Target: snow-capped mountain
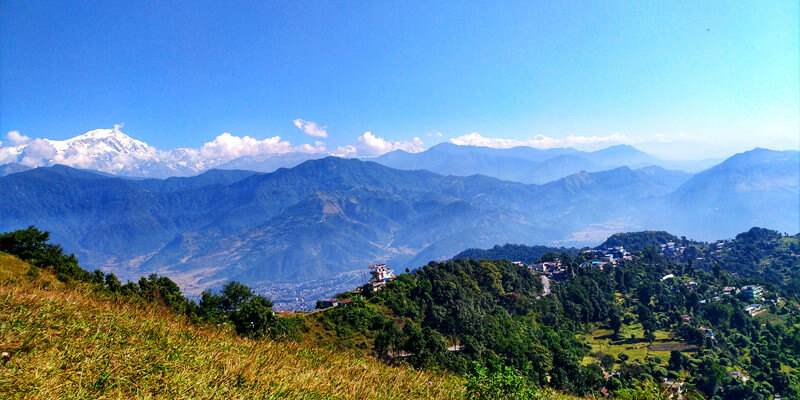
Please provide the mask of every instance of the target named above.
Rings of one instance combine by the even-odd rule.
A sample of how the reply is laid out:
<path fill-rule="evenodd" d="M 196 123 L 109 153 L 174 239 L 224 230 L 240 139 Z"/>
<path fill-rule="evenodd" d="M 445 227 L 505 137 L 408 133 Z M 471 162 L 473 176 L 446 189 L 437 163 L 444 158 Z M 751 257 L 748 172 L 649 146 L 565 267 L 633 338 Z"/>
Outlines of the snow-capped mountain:
<path fill-rule="evenodd" d="M 198 172 L 195 165 L 179 165 L 174 162 L 172 154 L 161 151 L 141 141 L 131 138 L 120 131 L 118 126 L 113 129 L 96 129 L 75 137 L 61 141 L 48 139 L 20 140 L 16 145 L 3 147 L 0 159 L 3 163 L 16 162 L 29 167 L 37 167 L 61 164 L 77 168 L 97 170 L 114 174 L 134 176 L 159 176 L 192 174 Z"/>
<path fill-rule="evenodd" d="M 112 129 L 96 129 L 75 137 L 61 141 L 46 139 L 32 139 L 16 134 L 13 141 L 0 147 L 0 164 L 16 163 L 28 167 L 39 167 L 60 164 L 76 168 L 95 170 L 123 176 L 161 178 L 176 176 L 191 176 L 212 168 L 219 167 L 227 169 L 236 168 L 236 160 L 258 155 L 261 162 L 268 168 L 262 172 L 269 172 L 282 165 L 274 166 L 287 157 L 303 160 L 324 156 L 324 145 L 293 147 L 278 137 L 271 138 L 259 141 L 248 137 L 238 138 L 225 133 L 199 149 L 183 148 L 163 151 L 126 135 L 116 126 Z M 255 170 L 264 170 L 256 165 L 247 165 Z M 272 163 L 270 157 L 277 157 Z"/>

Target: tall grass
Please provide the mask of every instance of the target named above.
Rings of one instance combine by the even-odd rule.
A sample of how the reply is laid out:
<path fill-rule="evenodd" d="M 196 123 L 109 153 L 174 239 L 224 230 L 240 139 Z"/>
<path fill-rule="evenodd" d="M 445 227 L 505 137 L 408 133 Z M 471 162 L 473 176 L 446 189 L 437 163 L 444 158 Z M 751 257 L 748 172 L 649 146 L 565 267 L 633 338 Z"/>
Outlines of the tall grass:
<path fill-rule="evenodd" d="M 245 339 L 220 328 L 194 325 L 162 308 L 129 303 L 94 293 L 91 286 L 83 284 L 71 285 L 59 282 L 46 270 L 30 274 L 28 265 L 7 254 L 0 254 L 0 350 L 13 355 L 0 370 L 0 397 L 79 399 L 91 398 L 140 399 L 172 398 L 181 399 L 221 398 L 220 399 L 454 399 L 464 398 L 464 383 L 461 378 L 450 374 L 416 370 L 401 366 L 390 366 L 368 357 L 328 347 L 316 347 L 312 344 Z"/>

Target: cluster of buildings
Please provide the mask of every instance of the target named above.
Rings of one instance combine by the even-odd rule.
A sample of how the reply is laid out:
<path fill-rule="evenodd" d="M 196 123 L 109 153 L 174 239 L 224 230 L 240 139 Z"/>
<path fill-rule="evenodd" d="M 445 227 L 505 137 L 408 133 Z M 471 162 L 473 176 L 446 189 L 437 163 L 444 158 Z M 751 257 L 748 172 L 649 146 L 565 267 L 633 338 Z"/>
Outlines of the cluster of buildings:
<path fill-rule="evenodd" d="M 711 338 L 711 339 L 715 339 L 715 335 L 712 329 L 708 328 L 704 326 L 700 326 L 698 329 L 702 332 L 707 336 Z"/>
<path fill-rule="evenodd" d="M 739 371 L 729 371 L 728 374 L 731 378 L 738 379 L 745 383 L 750 380 L 749 376 Z"/>
<path fill-rule="evenodd" d="M 761 285 L 748 285 L 741 287 L 737 292 L 737 288 L 732 286 L 727 286 L 723 288 L 723 294 L 732 295 L 736 295 L 745 300 L 756 300 L 763 299 L 764 289 Z M 751 316 L 755 316 L 763 310 L 762 304 L 758 303 L 752 303 L 745 306 L 745 311 L 749 313 Z"/>
<path fill-rule="evenodd" d="M 565 278 L 567 269 L 565 265 L 562 264 L 560 260 L 556 259 L 555 261 L 547 262 L 542 262 L 529 265 L 528 268 L 533 272 L 539 272 L 544 273 L 547 278 L 559 281 L 563 280 Z"/>
<path fill-rule="evenodd" d="M 616 246 L 602 250 L 591 249 L 582 251 L 582 255 L 589 260 L 583 263 L 584 266 L 592 266 L 602 268 L 607 265 L 616 265 L 620 260 L 633 261 L 633 256 L 622 246 Z"/>
<path fill-rule="evenodd" d="M 683 255 L 684 251 L 686 250 L 686 246 L 676 246 L 676 242 L 669 242 L 660 245 L 661 252 L 666 255 L 675 257 Z"/>
<path fill-rule="evenodd" d="M 756 285 L 747 285 L 749 286 L 744 286 L 737 290 L 737 288 L 733 286 L 725 286 L 722 290 L 722 294 L 736 296 L 744 300 L 758 300 L 763 299 L 764 290 L 762 286 Z M 744 309 L 752 316 L 759 314 L 763 309 L 763 305 L 759 303 L 752 303 L 747 305 Z M 723 297 L 715 296 L 713 298 L 701 300 L 700 303 L 703 304 L 716 301 L 721 301 Z M 684 285 L 692 292 L 698 285 L 694 282 L 689 282 Z"/>
<path fill-rule="evenodd" d="M 532 264 L 527 267 L 532 271 L 537 272 L 543 272 L 547 274 L 552 274 L 560 272 L 563 272 L 564 268 L 560 260 L 549 262 L 544 262 Z"/>
<path fill-rule="evenodd" d="M 581 253 L 586 261 L 581 266 L 591 266 L 599 268 L 610 265 L 611 266 L 616 265 L 620 260 L 633 261 L 633 256 L 623 246 L 616 246 L 603 250 L 591 249 L 585 250 Z M 552 278 L 557 278 L 566 272 L 566 266 L 562 264 L 560 260 L 557 259 L 553 261 L 535 263 L 527 266 L 531 271 L 543 273 Z M 520 262 L 513 262 L 518 265 L 524 265 Z"/>

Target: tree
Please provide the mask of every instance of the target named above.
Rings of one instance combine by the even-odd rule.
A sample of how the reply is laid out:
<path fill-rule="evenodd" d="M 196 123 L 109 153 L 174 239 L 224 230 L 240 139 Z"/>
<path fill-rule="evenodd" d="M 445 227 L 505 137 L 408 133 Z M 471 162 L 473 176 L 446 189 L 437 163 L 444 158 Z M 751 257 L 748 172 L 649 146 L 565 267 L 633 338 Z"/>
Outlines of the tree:
<path fill-rule="evenodd" d="M 114 292 L 118 292 L 122 286 L 120 282 L 116 276 L 112 273 L 109 273 L 105 275 L 105 282 L 106 286 L 110 291 Z"/>
<path fill-rule="evenodd" d="M 726 377 L 725 368 L 712 358 L 706 357 L 702 361 L 699 367 L 698 380 L 698 387 L 709 397 L 713 397 Z"/>
<path fill-rule="evenodd" d="M 221 293 L 223 297 L 221 304 L 222 308 L 227 311 L 233 311 L 237 310 L 246 302 L 253 297 L 253 292 L 248 286 L 236 281 L 231 281 L 224 285 Z"/>
<path fill-rule="evenodd" d="M 215 294 L 209 291 L 205 291 L 201 294 L 201 298 L 198 307 L 198 314 L 199 318 L 213 324 L 218 324 L 227 320 L 227 315 L 225 310 L 223 307 L 223 295 Z"/>
<path fill-rule="evenodd" d="M 258 337 L 264 334 L 267 329 L 271 326 L 275 317 L 271 308 L 273 305 L 272 301 L 262 296 L 252 296 L 250 299 L 240 305 L 239 309 L 230 313 L 230 319 L 233 324 L 238 334 L 251 337 Z"/>
<path fill-rule="evenodd" d="M 614 333 L 614 336 L 618 338 L 623 325 L 621 317 L 620 312 L 617 307 L 614 307 L 609 314 L 609 324 Z"/>
<path fill-rule="evenodd" d="M 103 284 L 105 280 L 105 275 L 101 270 L 97 269 L 95 270 L 94 270 L 91 276 L 91 282 L 97 284 Z"/>
<path fill-rule="evenodd" d="M 668 364 L 671 370 L 675 371 L 679 371 L 683 369 L 684 361 L 684 355 L 678 350 L 672 350 L 670 353 L 670 358 Z"/>
<path fill-rule="evenodd" d="M 39 258 L 53 246 L 48 244 L 50 233 L 38 230 L 35 226 L 31 225 L 26 229 L 0 234 L 0 251 L 15 255 L 21 259 L 27 261 Z"/>
<path fill-rule="evenodd" d="M 184 312 L 188 302 L 182 294 L 178 285 L 167 277 L 152 274 L 147 277 L 141 277 L 138 283 L 139 294 L 147 300 L 160 302 L 166 306 L 180 312 Z"/>

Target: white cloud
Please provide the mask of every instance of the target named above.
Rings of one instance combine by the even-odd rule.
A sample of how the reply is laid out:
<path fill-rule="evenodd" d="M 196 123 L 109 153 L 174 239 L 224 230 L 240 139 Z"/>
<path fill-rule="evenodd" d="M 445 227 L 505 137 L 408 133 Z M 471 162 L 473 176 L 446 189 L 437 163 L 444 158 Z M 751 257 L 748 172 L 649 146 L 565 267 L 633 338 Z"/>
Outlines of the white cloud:
<path fill-rule="evenodd" d="M 296 127 L 301 130 L 305 133 L 310 136 L 315 137 L 327 138 L 328 134 L 326 130 L 327 126 L 320 126 L 316 123 L 311 121 L 307 121 L 300 119 L 296 119 L 292 121 Z"/>
<path fill-rule="evenodd" d="M 366 132 L 358 138 L 356 146 L 340 146 L 334 154 L 343 152 L 364 157 L 369 157 L 378 156 L 394 150 L 402 150 L 413 153 L 424 151 L 424 145 L 422 141 L 419 137 L 414 137 L 412 141 L 388 141 L 380 137 L 375 136 L 370 132 Z M 355 152 L 352 151 L 355 148 Z"/>
<path fill-rule="evenodd" d="M 8 163 L 17 162 L 19 157 L 20 149 L 16 147 L 0 147 L 0 165 Z"/>
<path fill-rule="evenodd" d="M 59 153 L 56 149 L 56 153 L 51 158 L 53 164 L 59 164 L 66 165 L 77 168 L 91 168 L 95 162 L 95 158 L 87 152 L 74 147 L 69 147 Z M 129 165 L 129 163 L 124 163 L 119 160 L 112 162 L 112 170 L 120 170 Z M 118 159 L 122 155 L 116 156 Z"/>
<path fill-rule="evenodd" d="M 431 137 L 435 136 L 436 137 L 441 137 L 444 135 L 441 132 L 437 131 L 433 132 L 430 132 L 426 134 L 426 136 Z"/>
<path fill-rule="evenodd" d="M 20 162 L 21 164 L 32 167 L 37 167 L 47 165 L 52 158 L 57 154 L 57 150 L 45 139 L 35 139 L 27 144 L 21 152 L 22 158 Z"/>
<path fill-rule="evenodd" d="M 348 158 L 357 156 L 358 151 L 355 146 L 349 145 L 344 146 L 340 146 L 330 154 L 334 156 Z"/>
<path fill-rule="evenodd" d="M 325 145 L 321 142 L 315 142 L 314 145 L 306 144 L 299 146 L 292 146 L 290 142 L 283 140 L 278 136 L 273 137 L 261 140 L 255 139 L 248 136 L 240 137 L 232 135 L 229 133 L 224 133 L 216 137 L 214 141 L 206 143 L 199 149 L 199 155 L 204 159 L 208 159 L 213 160 L 218 159 L 229 160 L 244 156 L 248 156 L 272 154 L 283 154 L 291 152 L 316 153 L 325 151 Z M 191 152 L 191 149 L 182 149 L 182 150 Z"/>
<path fill-rule="evenodd" d="M 15 146 L 22 145 L 28 143 L 31 139 L 27 136 L 21 134 L 17 131 L 9 131 L 7 134 L 8 141 L 13 145 Z"/>
<path fill-rule="evenodd" d="M 509 148 L 521 146 L 525 146 L 543 149 L 549 148 L 566 147 L 582 147 L 594 145 L 605 145 L 619 143 L 627 143 L 632 142 L 623 134 L 616 133 L 606 136 L 599 137 L 597 136 L 575 136 L 571 135 L 561 139 L 539 135 L 523 140 L 514 139 L 492 138 L 484 137 L 476 132 L 450 139 L 451 143 L 459 145 L 466 145 L 499 148 Z"/>

